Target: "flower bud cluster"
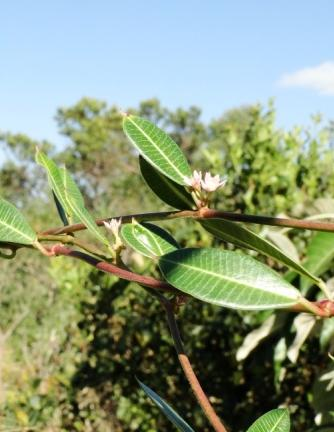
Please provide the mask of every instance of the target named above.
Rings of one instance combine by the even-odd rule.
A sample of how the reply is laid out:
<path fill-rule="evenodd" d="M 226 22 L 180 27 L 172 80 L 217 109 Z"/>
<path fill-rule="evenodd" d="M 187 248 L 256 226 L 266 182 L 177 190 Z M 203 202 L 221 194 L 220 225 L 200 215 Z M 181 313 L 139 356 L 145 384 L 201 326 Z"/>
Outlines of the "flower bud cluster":
<path fill-rule="evenodd" d="M 108 222 L 104 221 L 103 223 L 107 230 L 111 232 L 113 236 L 115 241 L 113 245 L 113 248 L 116 252 L 121 250 L 123 247 L 123 243 L 119 234 L 119 231 L 122 223 L 121 219 L 112 219 Z"/>
<path fill-rule="evenodd" d="M 199 206 L 203 206 L 208 205 L 209 195 L 220 188 L 225 186 L 227 179 L 226 177 L 220 177 L 218 174 L 214 176 L 209 172 L 206 172 L 203 176 L 201 171 L 194 170 L 193 175 L 184 177 L 184 181 L 188 187 L 190 187 L 193 193 L 194 199 L 196 196 L 196 201 Z"/>

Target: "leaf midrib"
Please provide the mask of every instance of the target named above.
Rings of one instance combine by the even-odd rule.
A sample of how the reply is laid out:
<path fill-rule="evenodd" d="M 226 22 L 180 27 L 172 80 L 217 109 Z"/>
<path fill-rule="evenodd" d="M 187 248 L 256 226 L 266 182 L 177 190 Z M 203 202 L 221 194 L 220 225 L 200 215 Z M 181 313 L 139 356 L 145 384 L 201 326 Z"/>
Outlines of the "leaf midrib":
<path fill-rule="evenodd" d="M 179 176 L 183 179 L 185 175 L 176 167 L 164 152 L 162 152 L 160 148 L 156 145 L 152 139 L 139 125 L 134 122 L 130 115 L 127 119 L 144 135 L 147 139 L 156 149 L 161 155 L 172 167 Z M 161 169 L 160 167 L 153 162 L 150 157 L 151 164 L 152 163 L 157 169 Z"/>
<path fill-rule="evenodd" d="M 255 290 L 262 292 L 264 291 L 268 293 L 293 300 L 297 300 L 298 296 L 295 297 L 297 298 L 290 298 L 287 296 L 282 295 L 274 292 L 270 290 L 261 289 L 251 284 L 247 285 L 245 283 L 241 284 L 240 281 L 224 275 L 200 268 L 191 266 L 191 265 L 169 260 L 163 257 L 163 261 L 165 261 L 175 265 L 182 266 L 197 272 L 204 273 L 208 274 L 212 276 L 217 277 L 222 280 L 227 280 L 239 286 L 243 287 L 247 287 L 247 286 Z"/>
<path fill-rule="evenodd" d="M 0 220 L 0 224 L 1 224 L 13 231 L 17 233 L 31 242 L 32 242 L 36 239 L 26 235 L 25 233 L 18 230 L 14 227 L 11 225 L 9 225 L 2 220 Z"/>
<path fill-rule="evenodd" d="M 164 254 L 163 250 L 161 249 L 160 245 L 155 236 L 150 230 L 145 227 L 144 227 L 147 231 L 148 235 L 152 240 L 158 250 L 158 252 L 160 255 L 160 256 Z"/>
<path fill-rule="evenodd" d="M 275 425 L 273 425 L 273 428 L 268 432 L 275 432 L 276 427 L 278 426 L 285 414 L 285 412 L 283 412 L 281 416 L 277 421 Z"/>

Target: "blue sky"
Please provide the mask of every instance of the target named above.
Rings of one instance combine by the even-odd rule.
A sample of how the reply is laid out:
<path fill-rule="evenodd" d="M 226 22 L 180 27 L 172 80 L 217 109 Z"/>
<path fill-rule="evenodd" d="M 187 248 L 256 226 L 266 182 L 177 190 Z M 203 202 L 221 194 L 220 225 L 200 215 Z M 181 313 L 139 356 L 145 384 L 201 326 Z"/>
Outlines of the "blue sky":
<path fill-rule="evenodd" d="M 0 54 L 0 129 L 26 133 L 37 139 L 46 138 L 56 143 L 61 142 L 53 118 L 58 107 L 72 105 L 83 96 L 100 98 L 124 108 L 134 106 L 143 98 L 158 97 L 167 107 L 197 105 L 202 108 L 205 121 L 218 116 L 225 110 L 245 104 L 260 102 L 265 103 L 271 97 L 275 97 L 278 114 L 278 124 L 288 127 L 295 124 L 307 124 L 312 113 L 321 112 L 328 118 L 334 118 L 333 104 L 334 100 L 334 2 L 330 0 L 227 1 L 223 0 L 201 1 L 140 1 L 94 1 L 58 0 L 54 2 L 12 0 L 1 5 Z"/>

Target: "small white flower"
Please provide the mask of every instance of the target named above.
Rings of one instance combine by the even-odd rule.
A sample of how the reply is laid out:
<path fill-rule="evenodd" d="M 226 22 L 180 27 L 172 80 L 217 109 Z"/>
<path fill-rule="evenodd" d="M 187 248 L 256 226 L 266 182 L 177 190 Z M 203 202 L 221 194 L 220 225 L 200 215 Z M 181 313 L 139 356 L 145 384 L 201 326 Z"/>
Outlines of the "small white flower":
<path fill-rule="evenodd" d="M 110 230 L 115 237 L 116 238 L 118 237 L 119 233 L 119 229 L 121 225 L 121 219 L 112 219 L 108 222 L 105 221 L 103 222 L 106 228 L 106 229 Z"/>
<path fill-rule="evenodd" d="M 222 187 L 226 184 L 227 179 L 225 178 L 221 178 L 218 174 L 214 176 L 210 175 L 212 174 L 208 172 L 206 172 L 204 178 L 204 180 L 201 180 L 201 187 L 207 192 L 212 192 Z"/>
<path fill-rule="evenodd" d="M 195 190 L 196 190 L 200 191 L 201 187 L 202 177 L 202 173 L 203 172 L 194 170 L 192 177 L 184 176 L 184 180 L 186 184 Z"/>

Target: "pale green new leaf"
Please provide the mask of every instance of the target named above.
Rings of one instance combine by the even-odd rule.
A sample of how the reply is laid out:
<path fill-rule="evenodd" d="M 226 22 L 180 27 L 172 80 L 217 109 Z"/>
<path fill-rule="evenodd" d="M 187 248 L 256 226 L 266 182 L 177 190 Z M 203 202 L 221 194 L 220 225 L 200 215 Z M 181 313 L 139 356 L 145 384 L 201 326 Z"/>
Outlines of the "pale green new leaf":
<path fill-rule="evenodd" d="M 125 133 L 140 153 L 148 162 L 165 175 L 180 185 L 185 185 L 184 176 L 191 176 L 191 170 L 185 157 L 178 145 L 162 130 L 150 122 L 137 116 L 129 115 L 125 115 L 123 122 L 123 128 Z"/>
<path fill-rule="evenodd" d="M 165 230 L 155 225 L 148 223 L 134 223 L 132 224 L 126 224 L 122 226 L 121 233 L 122 237 L 126 244 L 138 252 L 148 257 L 161 256 L 179 248 L 179 246 L 173 237 Z"/>
<path fill-rule="evenodd" d="M 304 263 L 304 267 L 315 275 L 317 276 L 329 269 L 331 265 L 334 258 L 334 234 L 327 232 L 317 232 L 313 237 L 307 249 L 306 254 L 306 259 Z M 311 284 L 308 280 L 303 278 L 302 280 L 301 287 L 302 292 L 305 293 L 311 285 Z"/>
<path fill-rule="evenodd" d="M 24 217 L 15 206 L 4 199 L 0 198 L 0 242 L 6 242 L 30 245 L 37 241 L 37 236 Z"/>
<path fill-rule="evenodd" d="M 313 274 L 304 267 L 295 261 L 288 255 L 271 243 L 263 238 L 237 223 L 222 219 L 210 219 L 201 221 L 202 226 L 209 232 L 218 238 L 241 247 L 252 249 L 260 253 L 272 258 L 294 270 L 301 275 L 306 276 L 313 281 L 313 283 L 319 283 L 320 279 Z"/>
<path fill-rule="evenodd" d="M 253 423 L 251 427 L 246 431 L 248 432 L 290 432 L 290 420 L 289 411 L 286 409 L 276 409 L 270 411 L 263 415 Z"/>
<path fill-rule="evenodd" d="M 158 407 L 169 420 L 175 425 L 177 429 L 183 432 L 194 432 L 194 431 L 185 420 L 183 420 L 181 416 L 155 392 L 153 390 L 137 379 L 140 386 L 146 394 Z"/>
<path fill-rule="evenodd" d="M 297 303 L 301 297 L 300 293 L 291 285 L 270 268 L 251 257 L 237 252 L 209 248 L 205 249 L 188 248 L 175 251 L 163 256 L 159 260 L 159 264 L 162 274 L 169 283 L 181 291 L 202 301 L 236 309 L 259 310 L 289 307 Z"/>
<path fill-rule="evenodd" d="M 78 187 L 70 175 L 64 167 L 61 171 L 62 174 L 64 187 L 65 201 L 72 214 L 85 225 L 91 234 L 95 236 L 99 240 L 107 246 L 109 246 L 109 242 L 107 238 L 102 234 L 98 228 L 94 219 L 85 207 L 83 198 L 81 193 Z"/>

